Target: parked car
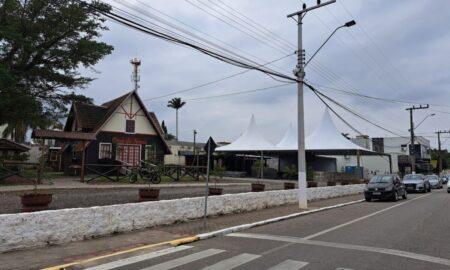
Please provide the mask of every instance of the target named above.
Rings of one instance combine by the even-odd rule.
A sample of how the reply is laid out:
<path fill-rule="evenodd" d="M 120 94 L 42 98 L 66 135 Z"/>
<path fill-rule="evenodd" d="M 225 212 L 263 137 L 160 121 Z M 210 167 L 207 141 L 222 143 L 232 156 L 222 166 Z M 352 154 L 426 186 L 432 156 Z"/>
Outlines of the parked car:
<path fill-rule="evenodd" d="M 442 179 L 441 179 L 436 175 L 427 175 L 425 178 L 429 181 L 431 189 L 432 188 L 437 189 L 441 189 L 443 188 Z"/>
<path fill-rule="evenodd" d="M 423 174 L 406 174 L 403 179 L 403 184 L 405 185 L 407 193 L 412 192 L 424 192 L 422 193 L 430 192 L 431 190 L 430 184 Z"/>
<path fill-rule="evenodd" d="M 450 193 L 450 181 L 448 181 L 447 184 L 447 192 Z"/>
<path fill-rule="evenodd" d="M 396 201 L 400 195 L 403 199 L 407 199 L 407 193 L 404 185 L 400 179 L 399 175 L 391 174 L 387 174 L 385 175 L 377 175 L 372 178 L 367 185 L 364 194 L 366 201 L 370 201 L 373 199 L 388 199 Z"/>
<path fill-rule="evenodd" d="M 449 175 L 445 175 L 441 177 L 443 184 L 447 184 L 450 176 Z"/>

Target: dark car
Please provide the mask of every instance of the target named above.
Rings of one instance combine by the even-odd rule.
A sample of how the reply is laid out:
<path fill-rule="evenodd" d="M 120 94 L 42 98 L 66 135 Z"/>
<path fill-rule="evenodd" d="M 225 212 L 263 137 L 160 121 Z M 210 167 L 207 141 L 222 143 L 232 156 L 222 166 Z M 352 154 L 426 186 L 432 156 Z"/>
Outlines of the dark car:
<path fill-rule="evenodd" d="M 398 175 L 392 174 L 385 175 L 377 175 L 372 178 L 369 182 L 364 192 L 365 200 L 370 201 L 373 199 L 389 199 L 393 201 L 397 201 L 397 200 L 400 195 L 403 199 L 407 199 L 407 193 L 404 185 L 400 179 Z"/>
<path fill-rule="evenodd" d="M 429 182 L 425 177 L 423 174 L 408 174 L 404 176 L 403 181 L 404 184 L 408 193 L 411 192 L 423 192 L 423 193 L 431 191 L 431 187 Z"/>
<path fill-rule="evenodd" d="M 442 189 L 443 187 L 442 179 L 441 179 L 436 175 L 427 175 L 426 178 L 429 182 L 430 183 L 430 187 L 436 189 Z"/>

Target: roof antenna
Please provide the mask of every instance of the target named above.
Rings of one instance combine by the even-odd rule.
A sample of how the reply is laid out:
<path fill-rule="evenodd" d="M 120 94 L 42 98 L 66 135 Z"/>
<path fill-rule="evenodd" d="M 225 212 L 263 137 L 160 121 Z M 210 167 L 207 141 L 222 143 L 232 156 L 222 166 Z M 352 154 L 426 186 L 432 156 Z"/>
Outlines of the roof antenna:
<path fill-rule="evenodd" d="M 131 60 L 130 61 L 130 62 L 133 66 L 132 81 L 134 84 L 134 91 L 137 91 L 139 87 L 139 84 L 138 84 L 140 80 L 139 69 L 140 64 L 141 66 L 141 62 L 139 59 L 135 58 Z"/>

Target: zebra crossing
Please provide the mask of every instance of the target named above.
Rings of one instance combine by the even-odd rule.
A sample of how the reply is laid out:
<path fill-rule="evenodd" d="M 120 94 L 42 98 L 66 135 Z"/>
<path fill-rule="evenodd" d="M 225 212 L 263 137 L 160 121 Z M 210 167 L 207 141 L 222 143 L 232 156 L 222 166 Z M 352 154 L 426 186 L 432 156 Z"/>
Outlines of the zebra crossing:
<path fill-rule="evenodd" d="M 136 256 L 115 261 L 91 267 L 85 268 L 85 270 L 113 270 L 119 268 L 123 269 L 144 270 L 167 270 L 179 267 L 184 269 L 195 269 L 190 268 L 189 264 L 206 259 L 219 254 L 227 254 L 227 251 L 222 249 L 214 249 L 214 248 L 202 250 L 191 254 L 176 256 L 183 251 L 191 250 L 194 246 L 187 246 L 182 246 L 174 247 L 146 254 Z M 196 269 L 209 270 L 222 270 L 233 269 L 239 267 L 246 267 L 251 262 L 264 257 L 256 254 L 242 253 L 222 260 L 216 261 L 212 264 L 203 268 L 194 268 Z M 301 269 L 310 263 L 307 262 L 289 259 L 268 267 L 267 270 L 296 270 Z M 169 255 L 175 255 L 175 258 L 170 257 L 168 260 L 154 264 L 152 260 Z M 338 268 L 336 269 L 343 270 L 347 268 Z M 148 266 L 142 267 L 143 264 L 147 264 Z M 133 265 L 140 263 L 139 266 Z"/>

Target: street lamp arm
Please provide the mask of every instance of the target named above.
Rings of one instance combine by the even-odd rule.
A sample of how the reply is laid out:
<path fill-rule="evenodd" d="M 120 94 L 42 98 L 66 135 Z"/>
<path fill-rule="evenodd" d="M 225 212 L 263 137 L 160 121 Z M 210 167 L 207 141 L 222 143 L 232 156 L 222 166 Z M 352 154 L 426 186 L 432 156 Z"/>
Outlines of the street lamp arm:
<path fill-rule="evenodd" d="M 314 53 L 311 57 L 306 63 L 304 67 L 306 67 L 309 63 L 315 56 L 324 46 L 338 30 L 345 27 L 350 27 L 356 24 L 357 23 L 353 20 L 351 21 L 350 21 L 341 26 L 337 27 L 329 36 L 322 44 Z"/>
<path fill-rule="evenodd" d="M 434 113 L 432 114 L 427 115 L 420 123 L 419 121 L 419 124 L 415 127 L 413 128 L 416 129 L 429 117 L 434 116 L 436 115 Z"/>

